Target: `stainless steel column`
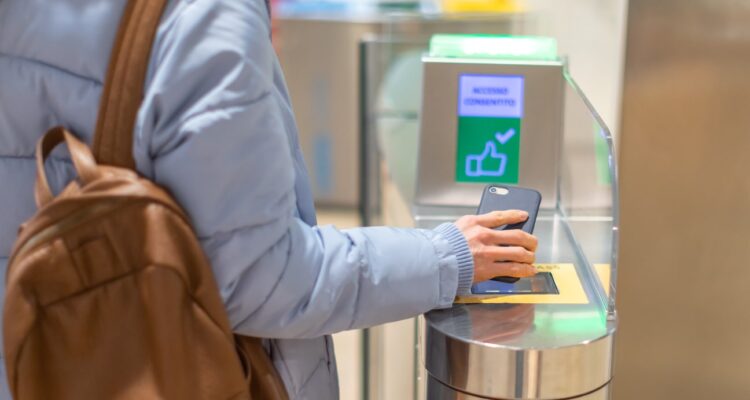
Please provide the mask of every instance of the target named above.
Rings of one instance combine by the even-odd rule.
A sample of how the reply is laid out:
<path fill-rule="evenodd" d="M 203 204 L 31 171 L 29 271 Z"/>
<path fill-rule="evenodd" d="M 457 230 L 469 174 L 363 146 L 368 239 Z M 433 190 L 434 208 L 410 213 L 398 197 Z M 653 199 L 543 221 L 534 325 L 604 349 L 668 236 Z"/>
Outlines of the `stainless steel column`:
<path fill-rule="evenodd" d="M 494 399 L 554 399 L 605 398 L 612 375 L 612 355 L 615 324 L 592 324 L 573 333 L 566 333 L 557 328 L 534 323 L 536 313 L 545 312 L 552 316 L 578 314 L 581 318 L 572 322 L 584 326 L 590 305 L 583 305 L 577 310 L 564 305 L 500 304 L 458 305 L 450 309 L 428 313 L 424 316 L 425 366 L 427 373 L 427 399 L 487 398 Z"/>
<path fill-rule="evenodd" d="M 432 389 L 429 399 L 432 400 L 486 400 L 486 397 L 479 397 L 466 393 L 455 390 L 444 385 L 432 378 L 429 377 L 430 381 L 428 384 Z M 611 386 L 607 385 L 593 392 L 574 398 L 576 400 L 610 400 Z"/>
<path fill-rule="evenodd" d="M 750 399 L 750 310 L 748 298 L 750 246 L 750 2 L 733 0 L 630 0 L 621 135 L 621 264 L 618 286 L 618 310 L 621 321 L 616 352 L 615 400 L 712 399 Z"/>

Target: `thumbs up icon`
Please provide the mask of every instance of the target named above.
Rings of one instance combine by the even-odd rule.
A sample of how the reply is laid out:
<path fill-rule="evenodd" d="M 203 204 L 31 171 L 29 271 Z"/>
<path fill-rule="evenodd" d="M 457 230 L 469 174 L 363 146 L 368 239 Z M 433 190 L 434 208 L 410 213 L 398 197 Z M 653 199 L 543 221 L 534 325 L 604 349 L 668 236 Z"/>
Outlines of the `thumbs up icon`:
<path fill-rule="evenodd" d="M 490 140 L 486 142 L 483 152 L 480 154 L 473 154 L 467 155 L 465 169 L 466 176 L 471 177 L 502 177 L 505 173 L 508 156 L 497 151 L 497 146 L 494 140 Z M 502 144 L 507 143 L 517 132 L 512 128 L 503 133 L 497 132 L 494 137 Z M 486 166 L 488 160 L 494 160 L 493 165 L 497 163 L 499 165 L 495 168 Z"/>

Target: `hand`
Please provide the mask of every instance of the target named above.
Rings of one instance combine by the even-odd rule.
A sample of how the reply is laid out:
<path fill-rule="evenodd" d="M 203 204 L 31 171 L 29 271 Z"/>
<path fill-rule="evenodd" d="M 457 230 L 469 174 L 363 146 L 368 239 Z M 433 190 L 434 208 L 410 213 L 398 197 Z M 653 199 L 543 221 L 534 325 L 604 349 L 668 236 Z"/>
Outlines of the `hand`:
<path fill-rule="evenodd" d="M 464 235 L 467 241 L 474 260 L 474 283 L 485 281 L 498 276 L 528 277 L 536 274 L 536 269 L 533 265 L 538 242 L 536 237 L 521 230 L 494 230 L 493 228 L 509 224 L 514 224 L 526 221 L 528 217 L 527 212 L 517 210 L 497 211 L 481 215 L 469 215 L 462 217 L 454 223 Z"/>

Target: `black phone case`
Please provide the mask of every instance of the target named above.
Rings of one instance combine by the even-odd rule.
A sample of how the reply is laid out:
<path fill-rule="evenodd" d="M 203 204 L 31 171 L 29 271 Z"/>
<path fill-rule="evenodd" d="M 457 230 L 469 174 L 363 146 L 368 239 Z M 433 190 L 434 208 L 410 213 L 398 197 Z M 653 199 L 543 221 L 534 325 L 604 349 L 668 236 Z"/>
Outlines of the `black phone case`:
<path fill-rule="evenodd" d="M 536 190 L 518 187 L 493 184 L 485 186 L 477 213 L 478 214 L 483 214 L 494 211 L 513 210 L 522 210 L 528 212 L 529 218 L 523 223 L 507 225 L 495 229 L 501 230 L 520 229 L 530 234 L 533 233 L 534 227 L 541 201 L 541 194 Z M 492 188 L 504 189 L 508 191 L 506 194 L 493 193 Z"/>

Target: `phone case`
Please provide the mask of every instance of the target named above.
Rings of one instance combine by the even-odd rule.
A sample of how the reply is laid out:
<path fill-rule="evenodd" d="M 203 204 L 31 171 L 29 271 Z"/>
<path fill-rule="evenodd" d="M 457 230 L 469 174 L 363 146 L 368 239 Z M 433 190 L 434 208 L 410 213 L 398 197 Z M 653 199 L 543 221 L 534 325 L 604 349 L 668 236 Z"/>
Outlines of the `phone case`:
<path fill-rule="evenodd" d="M 501 226 L 495 229 L 501 230 L 520 229 L 532 235 L 541 201 L 541 194 L 536 190 L 518 187 L 494 184 L 490 184 L 485 187 L 478 209 L 477 214 L 482 214 L 494 211 L 511 210 L 511 209 L 527 211 L 530 217 L 525 222 L 517 224 Z"/>

